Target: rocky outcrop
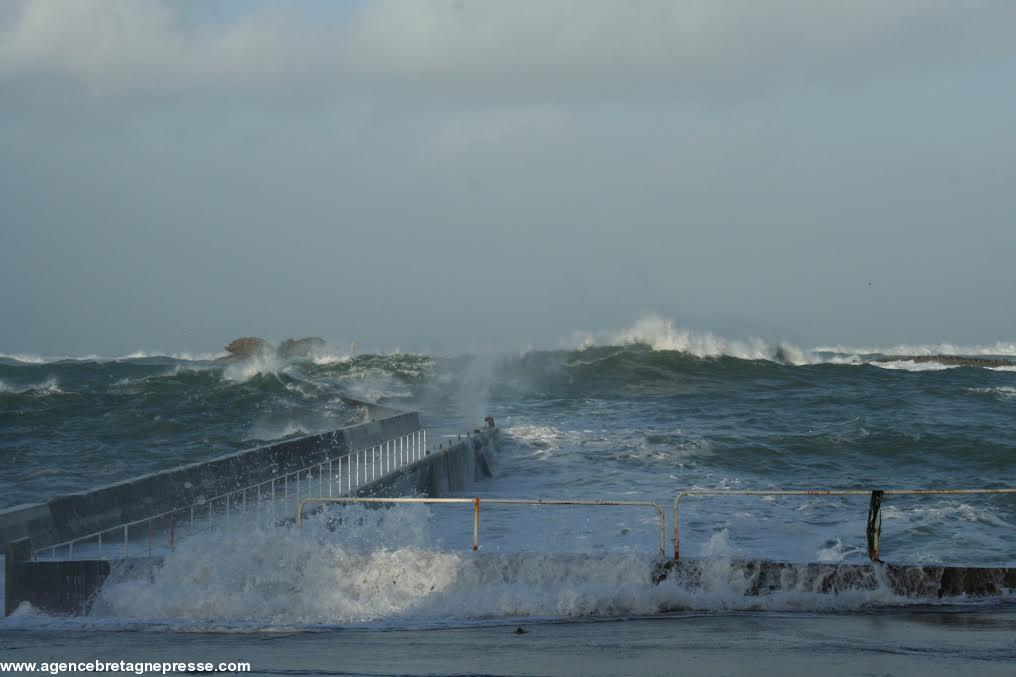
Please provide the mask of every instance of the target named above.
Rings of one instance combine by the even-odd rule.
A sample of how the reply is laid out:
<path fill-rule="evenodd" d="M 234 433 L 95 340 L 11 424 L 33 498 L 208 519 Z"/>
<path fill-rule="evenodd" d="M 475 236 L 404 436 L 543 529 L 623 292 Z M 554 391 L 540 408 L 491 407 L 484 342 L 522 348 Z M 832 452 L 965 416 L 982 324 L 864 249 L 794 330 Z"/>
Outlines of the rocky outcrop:
<path fill-rule="evenodd" d="M 219 359 L 220 362 L 234 362 L 250 358 L 259 355 L 276 355 L 285 359 L 306 358 L 321 350 L 327 345 L 323 339 L 316 337 L 309 337 L 298 339 L 286 339 L 277 347 L 260 337 L 239 337 L 228 344 L 224 349 L 230 354 Z"/>
<path fill-rule="evenodd" d="M 272 351 L 271 345 L 263 339 L 256 337 L 241 337 L 234 340 L 227 345 L 225 349 L 230 355 L 229 357 L 235 359 L 243 359 L 261 353 Z"/>
<path fill-rule="evenodd" d="M 303 358 L 311 356 L 316 352 L 320 352 L 326 346 L 326 342 L 322 339 L 317 337 L 309 337 L 300 339 L 286 339 L 278 346 L 278 353 L 281 357 L 288 358 Z"/>

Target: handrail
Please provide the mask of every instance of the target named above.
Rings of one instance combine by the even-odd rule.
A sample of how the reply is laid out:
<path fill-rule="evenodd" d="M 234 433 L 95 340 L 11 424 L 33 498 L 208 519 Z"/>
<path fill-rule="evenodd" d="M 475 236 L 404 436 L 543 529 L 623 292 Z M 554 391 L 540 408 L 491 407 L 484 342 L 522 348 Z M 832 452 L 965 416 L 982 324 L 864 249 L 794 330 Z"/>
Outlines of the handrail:
<path fill-rule="evenodd" d="M 195 508 L 208 508 L 208 521 L 211 526 L 214 503 L 224 500 L 227 517 L 231 501 L 241 496 L 245 511 L 247 492 L 257 492 L 258 504 L 262 501 L 261 488 L 270 488 L 271 502 L 276 501 L 276 483 L 286 483 L 285 494 L 288 502 L 288 479 L 296 475 L 298 493 L 300 488 L 300 476 L 318 469 L 319 489 L 324 485 L 323 476 L 327 467 L 329 494 L 337 482 L 338 491 L 351 491 L 419 461 L 429 453 L 426 449 L 426 429 L 419 429 L 383 440 L 372 446 L 354 449 L 311 465 L 277 475 L 266 480 L 160 513 L 124 523 L 33 550 L 33 557 L 48 551 L 53 558 L 57 549 L 68 548 L 68 559 L 73 559 L 75 545 L 97 539 L 101 553 L 103 534 L 123 531 L 123 553 L 127 557 L 130 527 L 148 524 L 147 549 L 151 556 L 152 526 L 155 521 L 170 518 L 169 547 L 175 546 L 176 514 L 190 512 L 190 525 L 195 523 Z M 333 465 L 338 461 L 338 474 L 334 473 Z M 343 461 L 347 470 L 343 474 Z"/>
<path fill-rule="evenodd" d="M 936 489 L 830 490 L 696 490 L 682 491 L 674 497 L 674 523 L 673 527 L 674 549 L 674 559 L 679 561 L 679 506 L 682 497 L 687 496 L 849 496 L 862 495 L 871 497 L 867 526 L 869 558 L 873 561 L 879 561 L 878 543 L 881 529 L 880 507 L 882 495 L 962 495 L 985 494 L 1016 494 L 1016 488 L 1007 488 L 991 489 Z"/>
<path fill-rule="evenodd" d="M 413 504 L 472 504 L 474 508 L 472 550 L 478 550 L 479 517 L 480 503 L 505 505 L 567 505 L 590 506 L 650 507 L 656 509 L 659 519 L 659 553 L 662 559 L 665 551 L 665 513 L 657 503 L 645 501 L 617 501 L 597 499 L 515 499 L 477 498 L 385 498 L 315 497 L 304 499 L 300 502 L 296 517 L 297 529 L 302 528 L 303 516 L 306 506 L 314 504 L 352 503 Z"/>

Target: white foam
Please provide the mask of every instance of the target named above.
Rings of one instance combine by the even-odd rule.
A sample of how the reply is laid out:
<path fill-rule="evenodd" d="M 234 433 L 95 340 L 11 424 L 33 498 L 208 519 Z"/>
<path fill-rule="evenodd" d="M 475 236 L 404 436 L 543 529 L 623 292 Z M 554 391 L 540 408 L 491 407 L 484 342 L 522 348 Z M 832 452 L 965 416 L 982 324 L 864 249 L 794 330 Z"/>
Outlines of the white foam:
<path fill-rule="evenodd" d="M 248 527 L 223 533 L 203 533 L 182 540 L 152 577 L 112 578 L 102 590 L 88 622 L 196 625 L 201 627 L 281 629 L 311 625 L 370 625 L 413 627 L 469 621 L 526 617 L 546 618 L 656 614 L 661 608 L 809 610 L 844 609 L 938 601 L 898 597 L 886 586 L 827 594 L 819 590 L 820 581 L 802 578 L 786 589 L 752 597 L 744 594 L 751 575 L 735 558 L 740 554 L 726 530 L 715 532 L 703 549 L 702 576 L 693 581 L 670 579 L 657 586 L 650 581 L 656 553 L 640 548 L 562 553 L 443 550 L 433 547 L 429 509 L 415 508 L 383 510 L 346 508 L 341 525 L 329 532 L 321 515 L 308 518 L 302 531 L 255 522 Z M 835 562 L 860 551 L 836 542 L 819 552 L 819 561 Z"/>
<path fill-rule="evenodd" d="M 778 361 L 797 365 L 814 363 L 822 361 L 807 351 L 791 344 L 782 342 L 773 344 L 756 337 L 739 340 L 731 340 L 710 332 L 690 330 L 675 327 L 673 321 L 657 316 L 649 316 L 638 321 L 633 327 L 619 332 L 574 333 L 570 341 L 570 347 L 581 349 L 599 345 L 629 345 L 640 344 L 650 346 L 653 350 L 681 352 L 704 358 L 727 356 L 745 359 Z"/>
<path fill-rule="evenodd" d="M 0 359 L 6 359 L 20 362 L 28 364 L 42 364 L 47 362 L 47 359 L 41 356 L 32 354 L 23 354 L 19 353 L 15 354 L 0 353 Z"/>
<path fill-rule="evenodd" d="M 838 563 L 849 557 L 857 556 L 866 554 L 866 550 L 860 547 L 844 545 L 841 540 L 838 538 L 826 547 L 819 549 L 816 555 L 816 561 L 823 563 Z"/>
<path fill-rule="evenodd" d="M 1008 386 L 1001 386 L 999 387 L 991 387 L 969 388 L 966 390 L 969 392 L 993 395 L 1000 399 L 1005 400 L 1016 399 L 1016 387 Z"/>
<path fill-rule="evenodd" d="M 915 372 L 938 371 L 949 369 L 957 368 L 959 365 L 949 365 L 936 362 L 917 362 L 910 360 L 892 360 L 890 361 L 873 361 L 868 363 L 874 366 L 890 370 L 899 370 Z"/>
<path fill-rule="evenodd" d="M 0 392 L 15 394 L 32 394 L 38 396 L 44 396 L 63 393 L 59 386 L 58 380 L 54 376 L 40 383 L 34 384 L 19 388 L 13 386 L 0 380 Z"/>
<path fill-rule="evenodd" d="M 228 364 L 223 371 L 223 377 L 228 380 L 236 382 L 245 382 L 260 375 L 275 375 L 286 372 L 290 364 L 271 351 L 262 351 L 235 362 Z"/>
<path fill-rule="evenodd" d="M 828 345 L 812 348 L 817 352 L 835 353 L 844 355 L 926 356 L 941 355 L 991 356 L 1016 356 L 1016 343 L 1008 342 L 997 342 L 993 344 L 979 345 L 963 345 L 944 342 L 936 344 L 901 344 L 890 347 L 859 347 L 840 345 Z"/>

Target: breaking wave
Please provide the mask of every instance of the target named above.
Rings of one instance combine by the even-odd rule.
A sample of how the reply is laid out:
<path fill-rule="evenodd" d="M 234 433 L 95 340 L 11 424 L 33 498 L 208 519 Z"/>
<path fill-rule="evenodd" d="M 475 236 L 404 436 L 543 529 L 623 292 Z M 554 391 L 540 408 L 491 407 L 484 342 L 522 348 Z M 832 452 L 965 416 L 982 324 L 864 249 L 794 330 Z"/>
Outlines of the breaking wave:
<path fill-rule="evenodd" d="M 576 332 L 566 344 L 579 350 L 595 346 L 649 345 L 653 350 L 681 352 L 701 358 L 714 357 L 733 357 L 751 360 L 768 360 L 796 364 L 809 364 L 821 361 L 817 356 L 792 344 L 784 342 L 773 344 L 756 337 L 739 340 L 728 339 L 710 332 L 684 329 L 675 326 L 673 321 L 656 316 L 651 316 L 642 319 L 632 327 L 623 331 L 590 333 Z"/>
<path fill-rule="evenodd" d="M 842 587 L 830 593 L 829 580 L 803 565 L 782 571 L 783 585 L 759 587 L 766 574 L 763 566 L 737 559 L 723 532 L 717 534 L 704 551 L 707 558 L 657 584 L 652 580 L 660 560 L 643 550 L 572 553 L 478 553 L 438 550 L 426 546 L 428 511 L 395 509 L 382 512 L 363 510 L 332 532 L 322 518 L 308 521 L 303 531 L 261 524 L 238 533 L 198 535 L 184 541 L 153 573 L 114 575 L 101 591 L 88 621 L 112 620 L 222 627 L 288 628 L 319 625 L 340 626 L 424 627 L 463 622 L 646 615 L 678 610 L 850 610 L 914 604 L 949 604 L 967 600 L 929 598 L 919 592 L 900 592 L 874 574 L 842 580 Z M 831 552 L 820 560 L 839 561 L 843 552 Z"/>

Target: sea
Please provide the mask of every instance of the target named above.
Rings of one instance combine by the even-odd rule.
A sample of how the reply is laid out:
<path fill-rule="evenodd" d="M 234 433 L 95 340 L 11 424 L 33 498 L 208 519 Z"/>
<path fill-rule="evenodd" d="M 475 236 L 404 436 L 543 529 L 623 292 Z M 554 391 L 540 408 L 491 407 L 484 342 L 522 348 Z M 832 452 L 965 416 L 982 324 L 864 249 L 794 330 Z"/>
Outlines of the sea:
<path fill-rule="evenodd" d="M 661 318 L 648 318 L 623 331 L 577 334 L 548 349 L 444 355 L 406 353 L 366 354 L 327 344 L 294 359 L 267 352 L 229 361 L 221 354 L 140 353 L 118 356 L 0 355 L 0 508 L 30 503 L 250 447 L 347 426 L 362 417 L 349 396 L 420 412 L 434 448 L 494 419 L 499 431 L 492 476 L 455 495 L 463 497 L 596 499 L 658 503 L 667 515 L 666 552 L 672 557 L 673 499 L 682 491 L 992 488 L 1016 487 L 1016 344 L 806 347 L 685 330 Z M 26 606 L 0 622 L 0 652 L 10 660 L 199 657 L 249 658 L 263 674 L 632 674 L 787 672 L 934 673 L 968 669 L 1006 674 L 1016 659 L 1016 596 L 925 598 L 879 586 L 829 593 L 802 585 L 746 596 L 744 560 L 769 559 L 794 563 L 866 563 L 867 496 L 688 496 L 681 503 L 681 555 L 710 562 L 696 584 L 651 579 L 658 558 L 658 514 L 646 507 L 493 505 L 482 509 L 478 552 L 472 552 L 472 507 L 455 504 L 371 509 L 337 506 L 309 520 L 305 529 L 254 516 L 242 528 L 195 536 L 181 543 L 152 576 L 108 583 L 86 617 L 52 617 Z M 887 495 L 882 504 L 881 558 L 894 564 L 1016 566 L 1016 495 Z M 936 355 L 973 357 L 968 364 Z"/>

